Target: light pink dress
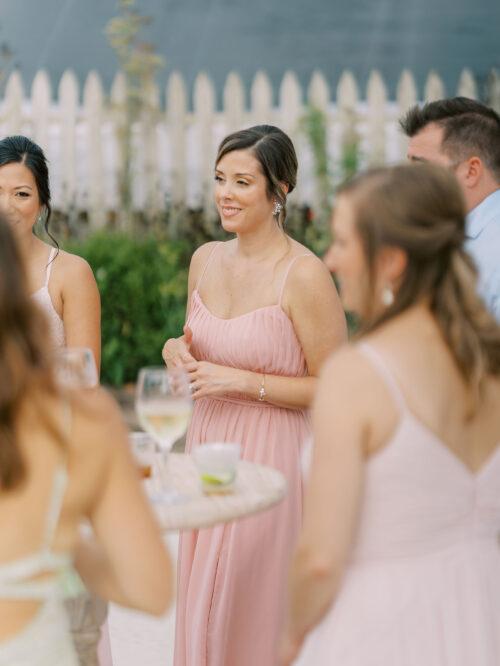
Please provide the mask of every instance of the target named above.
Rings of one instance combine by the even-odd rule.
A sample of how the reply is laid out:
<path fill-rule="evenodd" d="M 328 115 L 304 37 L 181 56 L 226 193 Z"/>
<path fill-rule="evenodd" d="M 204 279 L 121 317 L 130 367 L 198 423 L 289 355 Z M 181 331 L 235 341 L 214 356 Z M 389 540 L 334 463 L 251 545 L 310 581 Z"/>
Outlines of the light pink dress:
<path fill-rule="evenodd" d="M 84 594 L 75 599 L 71 599 L 66 602 L 70 614 L 73 637 L 75 638 L 79 657 L 84 666 L 93 666 L 96 662 L 96 641 L 99 640 L 98 650 L 99 666 L 112 666 L 112 659 L 109 630 L 106 618 L 107 612 L 107 604 L 90 595 Z M 44 285 L 31 295 L 46 315 L 53 344 L 57 348 L 64 347 L 66 340 L 63 320 L 60 317 L 54 307 L 49 291 L 49 284 L 53 262 L 56 258 L 57 248 L 51 248 L 49 252 L 45 274 Z"/>
<path fill-rule="evenodd" d="M 310 433 L 308 415 L 302 410 L 286 409 L 252 399 L 227 396 L 197 400 L 187 439 L 187 450 L 214 441 L 241 442 L 243 459 L 277 468 L 285 475 L 289 487 L 285 500 L 273 509 L 253 517 L 213 528 L 183 533 L 180 540 L 178 593 L 174 665 L 182 666 L 274 666 L 276 649 L 283 618 L 287 569 L 302 518 L 302 486 L 300 468 L 301 445 Z M 291 321 L 281 307 L 281 297 L 291 263 L 285 274 L 278 303 L 229 319 L 222 319 L 212 314 L 203 303 L 197 288 L 193 293 L 187 322 L 193 332 L 192 352 L 197 359 L 256 372 L 293 377 L 305 376 L 307 372 L 304 356 Z"/>
<path fill-rule="evenodd" d="M 500 661 L 500 445 L 476 475 L 471 473 L 437 436 L 410 412 L 399 388 L 381 356 L 370 346 L 363 344 L 360 349 L 372 362 L 386 382 L 401 415 L 397 429 L 386 446 L 367 462 L 359 527 L 350 562 L 335 603 L 318 627 L 309 636 L 295 666 L 498 666 Z"/>

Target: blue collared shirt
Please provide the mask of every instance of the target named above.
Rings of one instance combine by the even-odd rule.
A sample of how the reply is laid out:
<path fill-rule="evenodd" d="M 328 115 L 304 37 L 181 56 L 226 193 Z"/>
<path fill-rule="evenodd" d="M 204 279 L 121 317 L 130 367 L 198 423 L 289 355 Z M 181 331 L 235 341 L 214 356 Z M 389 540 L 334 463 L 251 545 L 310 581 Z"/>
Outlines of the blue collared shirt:
<path fill-rule="evenodd" d="M 500 188 L 487 197 L 467 215 L 466 232 L 467 238 L 465 247 L 475 261 L 479 274 L 479 293 L 490 311 L 500 323 Z"/>

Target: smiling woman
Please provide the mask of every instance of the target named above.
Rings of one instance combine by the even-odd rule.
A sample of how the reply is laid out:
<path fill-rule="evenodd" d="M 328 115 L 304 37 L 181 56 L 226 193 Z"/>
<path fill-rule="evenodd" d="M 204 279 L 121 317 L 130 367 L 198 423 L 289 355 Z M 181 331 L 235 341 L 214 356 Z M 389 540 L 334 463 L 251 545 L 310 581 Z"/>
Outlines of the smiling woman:
<path fill-rule="evenodd" d="M 24 136 L 11 136 L 0 141 L 0 211 L 10 223 L 15 234 L 27 269 L 29 291 L 45 312 L 49 321 L 54 346 L 89 347 L 93 351 L 98 367 L 100 359 L 100 303 L 98 290 L 91 269 L 83 259 L 46 244 L 33 233 L 36 222 L 42 222 L 50 238 L 48 231 L 51 212 L 49 178 L 46 160 L 40 147 Z"/>
<path fill-rule="evenodd" d="M 226 526 L 182 534 L 180 543 L 175 666 L 250 666 L 275 663 L 275 651 L 282 619 L 286 569 L 302 516 L 301 449 L 309 434 L 308 410 L 319 369 L 328 354 L 346 340 L 346 322 L 331 277 L 321 261 L 284 232 L 287 196 L 296 186 L 297 162 L 292 142 L 280 129 L 270 126 L 258 126 L 232 134 L 222 141 L 216 161 L 214 196 L 224 229 L 236 235 L 233 240 L 201 246 L 192 258 L 189 276 L 188 310 L 184 336 L 166 342 L 163 353 L 168 366 L 184 366 L 189 373 L 195 406 L 187 440 L 188 452 L 209 442 L 235 442 L 241 444 L 243 459 L 276 467 L 286 476 L 289 492 L 282 504 L 261 516 Z"/>

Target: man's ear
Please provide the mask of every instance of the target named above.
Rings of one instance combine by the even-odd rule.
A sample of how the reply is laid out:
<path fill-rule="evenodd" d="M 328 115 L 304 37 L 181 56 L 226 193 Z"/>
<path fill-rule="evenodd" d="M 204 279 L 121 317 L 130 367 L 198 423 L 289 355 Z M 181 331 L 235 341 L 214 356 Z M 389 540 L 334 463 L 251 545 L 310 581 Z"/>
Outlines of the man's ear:
<path fill-rule="evenodd" d="M 484 166 L 482 160 L 475 155 L 458 165 L 457 172 L 460 172 L 459 179 L 465 187 L 471 189 L 475 188 L 482 177 L 484 172 Z"/>

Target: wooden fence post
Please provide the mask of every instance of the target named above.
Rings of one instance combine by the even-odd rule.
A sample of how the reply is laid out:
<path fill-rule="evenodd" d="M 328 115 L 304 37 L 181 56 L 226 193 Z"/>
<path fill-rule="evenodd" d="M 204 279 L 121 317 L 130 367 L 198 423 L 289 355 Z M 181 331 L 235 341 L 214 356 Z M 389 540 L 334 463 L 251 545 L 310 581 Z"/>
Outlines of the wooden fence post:
<path fill-rule="evenodd" d="M 386 129 L 387 107 L 387 90 L 379 70 L 373 70 L 370 74 L 367 86 L 367 111 L 368 115 L 367 120 L 367 132 L 369 161 L 370 165 L 380 165 L 384 163 L 386 158 Z"/>
<path fill-rule="evenodd" d="M 106 219 L 104 200 L 104 174 L 102 144 L 103 108 L 104 96 L 101 81 L 97 72 L 91 71 L 87 77 L 83 92 L 83 107 L 86 124 L 86 139 L 88 210 L 91 227 L 100 228 L 104 226 Z"/>
<path fill-rule="evenodd" d="M 42 149 L 47 154 L 49 145 L 50 115 L 51 111 L 52 95 L 50 80 L 45 70 L 39 70 L 34 77 L 31 89 L 32 111 L 33 136 L 34 140 Z"/>
<path fill-rule="evenodd" d="M 73 71 L 67 69 L 63 74 L 58 88 L 59 112 L 61 131 L 61 152 L 60 157 L 62 186 L 61 191 L 63 204 L 67 210 L 76 208 L 77 204 L 76 198 L 77 194 L 76 187 L 76 128 L 79 98 L 78 81 Z"/>

